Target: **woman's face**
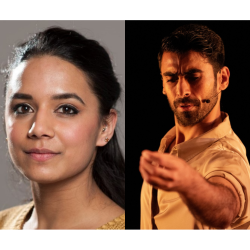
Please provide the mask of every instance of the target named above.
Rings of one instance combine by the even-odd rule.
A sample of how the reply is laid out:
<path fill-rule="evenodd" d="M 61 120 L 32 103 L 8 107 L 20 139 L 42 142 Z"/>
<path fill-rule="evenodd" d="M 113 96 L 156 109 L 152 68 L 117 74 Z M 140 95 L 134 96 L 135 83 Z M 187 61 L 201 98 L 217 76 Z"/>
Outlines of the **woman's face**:
<path fill-rule="evenodd" d="M 103 127 L 99 116 L 98 107 L 99 105 L 98 100 L 91 90 L 87 82 L 87 79 L 83 72 L 72 64 L 57 57 L 53 56 L 43 56 L 30 59 L 26 62 L 22 62 L 17 68 L 12 71 L 9 84 L 7 88 L 5 118 L 9 152 L 14 163 L 23 174 L 31 180 L 40 183 L 50 183 L 70 178 L 79 174 L 83 173 L 85 169 L 89 169 L 96 153 L 96 146 L 104 145 L 102 131 Z"/>

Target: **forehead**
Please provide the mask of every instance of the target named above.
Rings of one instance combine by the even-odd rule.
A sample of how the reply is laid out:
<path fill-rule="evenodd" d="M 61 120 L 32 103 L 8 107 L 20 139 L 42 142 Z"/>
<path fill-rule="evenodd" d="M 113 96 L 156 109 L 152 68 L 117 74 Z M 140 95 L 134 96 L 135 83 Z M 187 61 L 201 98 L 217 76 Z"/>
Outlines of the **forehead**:
<path fill-rule="evenodd" d="M 58 94 L 67 92 L 71 92 L 79 94 L 82 94 L 86 96 L 93 95 L 90 88 L 88 83 L 88 79 L 84 72 L 79 69 L 71 63 L 64 60 L 55 56 L 44 56 L 32 58 L 27 61 L 20 63 L 11 73 L 7 90 L 7 98 L 11 95 L 17 92 L 23 92 L 28 93 L 35 97 L 41 96 L 45 97 L 49 95 Z"/>
<path fill-rule="evenodd" d="M 198 52 L 193 51 L 189 51 L 183 54 L 179 54 L 171 52 L 164 52 L 162 57 L 161 66 L 161 73 L 163 74 L 168 71 L 170 72 L 183 74 L 191 69 L 199 69 L 203 71 L 209 71 L 213 70 L 212 66 L 208 61 L 207 59 L 201 56 Z"/>

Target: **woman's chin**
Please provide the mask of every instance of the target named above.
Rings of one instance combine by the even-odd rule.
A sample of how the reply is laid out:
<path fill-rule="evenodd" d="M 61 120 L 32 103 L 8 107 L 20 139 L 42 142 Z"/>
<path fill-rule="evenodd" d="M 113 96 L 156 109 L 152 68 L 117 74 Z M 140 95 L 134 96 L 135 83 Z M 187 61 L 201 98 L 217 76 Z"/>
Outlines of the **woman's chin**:
<path fill-rule="evenodd" d="M 51 184 L 62 181 L 63 180 L 62 176 L 61 178 L 57 175 L 56 177 L 53 173 L 49 172 L 44 172 L 35 171 L 31 172 L 22 172 L 23 175 L 32 182 L 35 182 L 41 184 Z"/>

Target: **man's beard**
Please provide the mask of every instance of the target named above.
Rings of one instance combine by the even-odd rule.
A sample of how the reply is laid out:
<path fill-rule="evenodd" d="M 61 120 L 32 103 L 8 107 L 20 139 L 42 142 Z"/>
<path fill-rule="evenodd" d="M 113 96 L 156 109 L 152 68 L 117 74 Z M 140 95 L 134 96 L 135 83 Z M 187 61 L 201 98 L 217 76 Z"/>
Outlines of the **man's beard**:
<path fill-rule="evenodd" d="M 209 114 L 216 104 L 218 99 L 218 96 L 211 98 L 217 94 L 217 89 L 216 84 L 217 86 L 217 81 L 215 81 L 215 84 L 213 89 L 209 95 L 208 94 L 208 98 L 210 98 L 210 103 L 204 104 L 203 108 L 201 108 L 201 103 L 200 99 L 187 97 L 183 98 L 179 98 L 175 100 L 174 101 L 172 105 L 169 101 L 169 104 L 177 119 L 178 124 L 185 127 L 190 126 L 192 126 L 200 122 Z M 195 110 L 191 111 L 185 111 L 181 112 L 177 109 L 180 104 L 187 104 L 185 103 L 191 104 L 195 106 Z"/>

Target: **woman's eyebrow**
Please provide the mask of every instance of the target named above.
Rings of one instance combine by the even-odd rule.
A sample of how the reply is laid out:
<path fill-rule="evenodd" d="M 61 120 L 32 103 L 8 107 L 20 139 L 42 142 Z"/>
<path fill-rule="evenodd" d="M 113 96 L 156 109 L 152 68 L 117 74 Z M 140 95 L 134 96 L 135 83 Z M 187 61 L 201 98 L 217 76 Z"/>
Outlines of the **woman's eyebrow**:
<path fill-rule="evenodd" d="M 84 105 L 86 105 L 84 102 L 77 94 L 73 93 L 65 93 L 61 94 L 53 95 L 51 99 L 54 100 L 69 99 L 73 98 L 79 101 Z"/>
<path fill-rule="evenodd" d="M 64 93 L 60 94 L 57 94 L 52 96 L 51 99 L 53 100 L 70 99 L 72 98 L 77 100 L 81 102 L 83 105 L 87 105 L 84 102 L 77 94 L 73 93 Z M 16 99 L 33 100 L 33 97 L 31 95 L 22 93 L 15 93 L 14 95 L 10 97 L 11 100 Z"/>
<path fill-rule="evenodd" d="M 31 100 L 33 99 L 31 95 L 27 94 L 20 93 L 16 93 L 10 97 L 10 100 L 16 99 L 20 99 Z"/>

